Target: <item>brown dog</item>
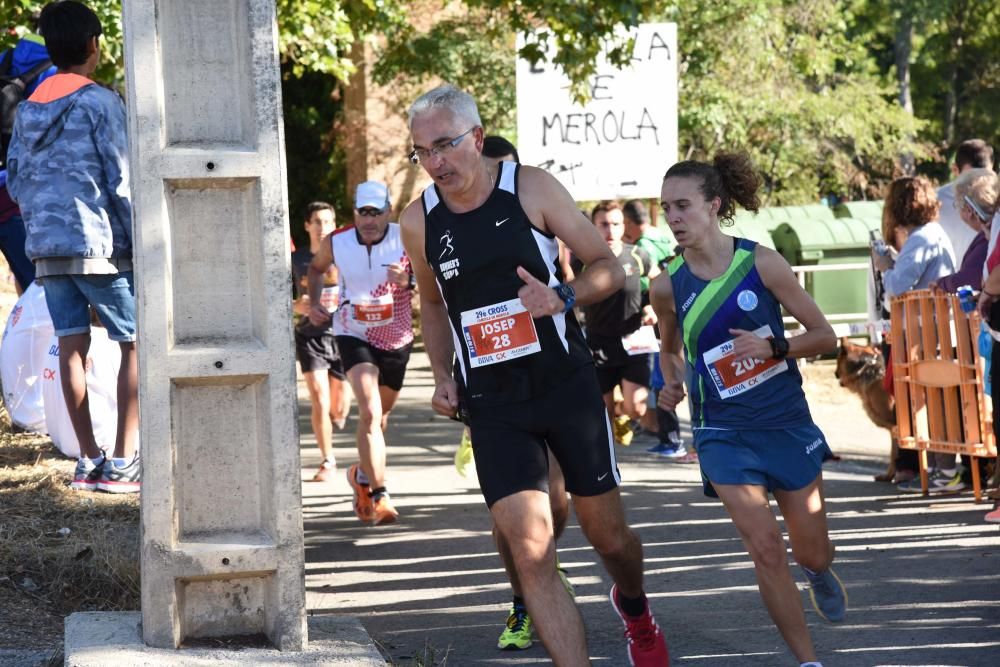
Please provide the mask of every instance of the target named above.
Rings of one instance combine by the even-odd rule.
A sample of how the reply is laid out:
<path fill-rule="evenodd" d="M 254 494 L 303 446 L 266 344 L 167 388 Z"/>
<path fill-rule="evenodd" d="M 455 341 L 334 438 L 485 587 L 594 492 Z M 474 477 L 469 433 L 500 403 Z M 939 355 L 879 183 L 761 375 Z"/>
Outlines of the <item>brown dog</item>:
<path fill-rule="evenodd" d="M 860 396 L 865 411 L 873 423 L 880 427 L 891 430 L 896 424 L 894 397 L 884 389 L 885 365 L 880 351 L 875 347 L 858 345 L 850 343 L 847 338 L 842 338 L 837 360 L 836 375 L 841 386 L 846 388 Z M 896 475 L 895 464 L 898 453 L 898 442 L 894 435 L 891 439 L 891 446 L 889 462 L 886 473 L 875 476 L 876 481 L 892 481 Z"/>

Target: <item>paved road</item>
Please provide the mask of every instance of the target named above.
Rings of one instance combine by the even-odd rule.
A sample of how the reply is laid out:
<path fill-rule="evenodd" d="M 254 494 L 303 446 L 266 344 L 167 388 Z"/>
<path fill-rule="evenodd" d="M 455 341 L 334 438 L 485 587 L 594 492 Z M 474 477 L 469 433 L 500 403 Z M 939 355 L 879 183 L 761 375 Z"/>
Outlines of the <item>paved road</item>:
<path fill-rule="evenodd" d="M 374 528 L 360 524 L 351 511 L 350 490 L 342 474 L 330 483 L 304 483 L 308 607 L 311 613 L 356 614 L 394 665 L 551 664 L 540 644 L 524 652 L 500 652 L 494 647 L 509 605 L 509 591 L 490 536 L 490 521 L 474 477 L 460 478 L 451 461 L 461 430 L 455 423 L 432 415 L 427 404 L 432 382 L 424 355 L 415 355 L 398 408 L 391 417 L 389 433 L 390 489 L 402 517 L 396 525 Z M 811 632 L 826 666 L 919 665 L 1000 666 L 1000 530 L 980 520 L 987 508 L 973 503 L 970 494 L 945 498 L 900 497 L 887 485 L 870 482 L 882 442 L 844 448 L 856 454 L 825 469 L 831 531 L 838 548 L 838 570 L 850 593 L 850 615 L 844 623 L 831 626 L 807 609 Z M 647 588 L 655 614 L 665 631 L 675 666 L 776 666 L 797 664 L 774 629 L 758 597 L 751 564 L 720 504 L 702 495 L 696 468 L 664 463 L 637 445 L 619 451 L 627 516 L 645 544 Z M 606 600 L 610 582 L 573 519 L 558 550 L 575 586 L 595 664 L 627 665 L 620 623 Z M 309 478 L 318 459 L 309 431 L 307 406 L 302 403 L 303 479 Z M 352 435 L 338 434 L 334 447 L 341 470 L 355 460 Z M 824 426 L 836 442 L 836 424 Z"/>

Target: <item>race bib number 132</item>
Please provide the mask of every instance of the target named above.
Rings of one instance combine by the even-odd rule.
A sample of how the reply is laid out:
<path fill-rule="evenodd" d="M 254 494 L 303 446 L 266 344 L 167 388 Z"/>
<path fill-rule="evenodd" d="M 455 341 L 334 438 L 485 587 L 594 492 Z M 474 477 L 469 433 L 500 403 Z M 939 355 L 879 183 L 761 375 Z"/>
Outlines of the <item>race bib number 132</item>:
<path fill-rule="evenodd" d="M 470 356 L 470 366 L 477 367 L 493 364 L 536 353 L 541 349 L 533 320 L 518 298 L 508 301 L 463 312 L 461 318 L 463 334 Z"/>
<path fill-rule="evenodd" d="M 738 360 L 733 357 L 733 341 L 731 340 L 703 353 L 703 360 L 722 400 L 741 394 L 762 384 L 776 375 L 788 370 L 788 363 L 786 359 Z M 772 338 L 773 334 L 769 326 L 765 325 L 752 332 L 761 338 Z"/>
<path fill-rule="evenodd" d="M 393 321 L 393 297 L 391 292 L 377 297 L 361 297 L 353 304 L 353 320 L 363 326 L 383 326 Z"/>

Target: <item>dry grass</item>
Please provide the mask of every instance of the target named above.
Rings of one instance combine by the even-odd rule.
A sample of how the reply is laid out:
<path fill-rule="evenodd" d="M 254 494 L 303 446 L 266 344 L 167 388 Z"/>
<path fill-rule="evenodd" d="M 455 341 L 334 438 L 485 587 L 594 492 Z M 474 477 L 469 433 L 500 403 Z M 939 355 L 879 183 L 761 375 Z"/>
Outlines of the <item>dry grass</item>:
<path fill-rule="evenodd" d="M 13 431 L 5 410 L 0 406 L 0 620 L 0 648 L 31 648 L 54 649 L 52 664 L 60 664 L 64 615 L 77 611 L 139 609 L 139 497 L 70 491 L 69 487 L 75 462 L 62 457 L 47 437 Z M 0 255 L 0 329 L 4 325 L 17 297 L 4 260 Z"/>
<path fill-rule="evenodd" d="M 70 490 L 69 486 L 75 462 L 61 457 L 47 438 L 31 434 L 13 433 L 5 413 L 0 418 L 0 583 L 0 589 L 14 589 L 14 596 L 0 594 L 0 598 L 28 596 L 45 612 L 63 615 L 76 611 L 137 609 L 139 605 L 139 503 L 136 495 L 119 496 Z"/>

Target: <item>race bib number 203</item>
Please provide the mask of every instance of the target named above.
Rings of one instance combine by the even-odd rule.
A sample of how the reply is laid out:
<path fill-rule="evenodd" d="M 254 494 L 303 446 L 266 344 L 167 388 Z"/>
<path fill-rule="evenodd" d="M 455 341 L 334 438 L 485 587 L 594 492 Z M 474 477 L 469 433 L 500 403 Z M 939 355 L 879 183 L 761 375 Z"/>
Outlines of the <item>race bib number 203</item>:
<path fill-rule="evenodd" d="M 521 303 L 520 298 L 463 312 L 461 316 L 461 326 L 470 357 L 470 366 L 477 367 L 493 364 L 536 353 L 541 349 L 532 317 Z"/>
<path fill-rule="evenodd" d="M 705 352 L 703 358 L 711 378 L 719 393 L 720 398 L 725 399 L 741 394 L 763 384 L 772 377 L 788 370 L 788 363 L 785 359 L 737 360 L 733 355 L 733 341 L 730 340 Z M 767 339 L 774 337 L 770 327 L 766 325 L 752 332 L 758 336 Z"/>

